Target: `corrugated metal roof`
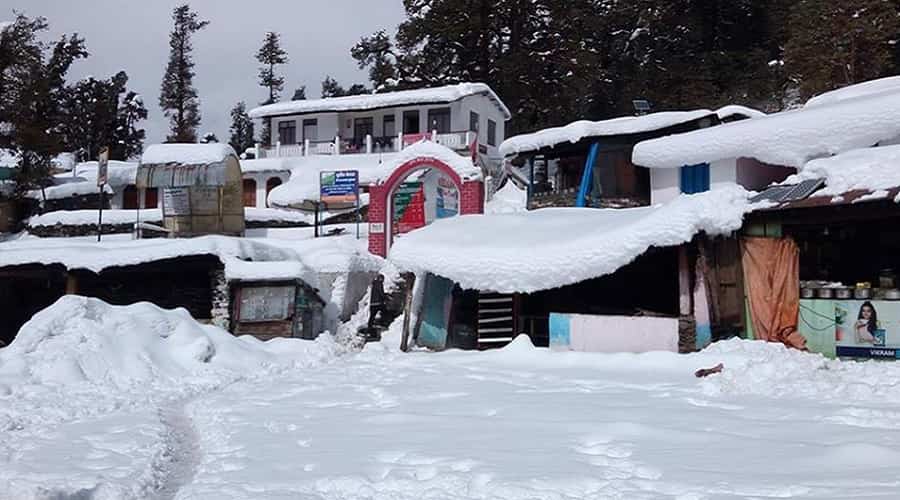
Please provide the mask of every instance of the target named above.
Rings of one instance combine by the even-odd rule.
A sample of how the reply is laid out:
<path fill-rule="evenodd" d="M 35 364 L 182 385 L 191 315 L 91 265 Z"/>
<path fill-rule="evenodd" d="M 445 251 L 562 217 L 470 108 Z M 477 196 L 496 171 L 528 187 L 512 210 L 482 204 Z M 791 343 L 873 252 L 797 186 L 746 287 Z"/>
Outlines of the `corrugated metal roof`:
<path fill-rule="evenodd" d="M 209 186 L 223 186 L 226 182 L 226 163 L 213 163 L 198 165 L 158 164 L 141 165 L 137 171 L 136 183 L 138 188 L 175 187 L 186 187 L 198 185 Z"/>

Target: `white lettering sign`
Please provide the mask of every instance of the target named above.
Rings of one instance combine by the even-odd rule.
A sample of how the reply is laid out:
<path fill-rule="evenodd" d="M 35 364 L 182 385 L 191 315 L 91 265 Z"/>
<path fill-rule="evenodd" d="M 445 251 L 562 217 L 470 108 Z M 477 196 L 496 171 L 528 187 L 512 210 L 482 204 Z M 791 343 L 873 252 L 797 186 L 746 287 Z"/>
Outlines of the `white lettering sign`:
<path fill-rule="evenodd" d="M 372 234 L 379 234 L 384 233 L 385 230 L 384 223 L 370 223 L 369 226 L 369 233 Z"/>

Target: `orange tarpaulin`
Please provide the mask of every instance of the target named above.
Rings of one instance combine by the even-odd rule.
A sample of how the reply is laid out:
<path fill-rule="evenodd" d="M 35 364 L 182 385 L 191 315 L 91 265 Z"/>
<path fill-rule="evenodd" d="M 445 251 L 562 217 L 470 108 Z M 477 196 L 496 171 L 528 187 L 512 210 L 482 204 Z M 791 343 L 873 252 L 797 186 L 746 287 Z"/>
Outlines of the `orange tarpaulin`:
<path fill-rule="evenodd" d="M 806 349 L 806 340 L 797 330 L 800 294 L 799 277 L 799 250 L 795 242 L 789 238 L 755 238 L 749 237 L 742 240 L 742 262 L 753 330 L 756 338 L 772 342 L 780 342 L 799 349 Z"/>

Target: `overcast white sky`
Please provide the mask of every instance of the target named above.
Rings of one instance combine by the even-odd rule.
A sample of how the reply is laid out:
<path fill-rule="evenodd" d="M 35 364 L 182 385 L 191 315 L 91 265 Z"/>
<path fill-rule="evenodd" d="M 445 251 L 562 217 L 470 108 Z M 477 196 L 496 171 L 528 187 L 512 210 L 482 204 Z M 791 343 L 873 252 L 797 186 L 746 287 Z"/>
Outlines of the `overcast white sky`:
<path fill-rule="evenodd" d="M 284 97 L 289 99 L 296 87 L 306 84 L 308 97 L 318 97 L 324 75 L 330 75 L 346 86 L 354 82 L 368 83 L 365 72 L 358 69 L 348 50 L 361 37 L 383 28 L 392 33 L 403 18 L 402 0 L 191 0 L 190 5 L 211 23 L 194 37 L 196 72 L 195 84 L 199 91 L 202 115 L 201 134 L 212 131 L 223 141 L 228 140 L 229 110 L 238 100 L 245 100 L 250 108 L 265 98 L 265 91 L 256 84 L 257 63 L 254 57 L 266 31 L 279 31 L 291 61 L 281 69 L 286 78 Z M 45 16 L 50 24 L 50 36 L 76 32 L 85 37 L 91 57 L 76 63 L 70 75 L 73 80 L 90 76 L 106 78 L 123 69 L 130 75 L 129 87 L 142 94 L 150 115 L 146 124 L 147 144 L 164 140 L 168 124 L 158 105 L 159 87 L 167 60 L 172 8 L 184 0 L 0 0 L 0 20 L 12 19 L 14 9 L 31 17 Z"/>

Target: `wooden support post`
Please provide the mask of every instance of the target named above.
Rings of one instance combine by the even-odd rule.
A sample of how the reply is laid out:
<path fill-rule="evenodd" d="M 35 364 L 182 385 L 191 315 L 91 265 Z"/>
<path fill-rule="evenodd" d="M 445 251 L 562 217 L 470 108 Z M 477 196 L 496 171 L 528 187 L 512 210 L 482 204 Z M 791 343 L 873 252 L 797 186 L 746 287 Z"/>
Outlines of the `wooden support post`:
<path fill-rule="evenodd" d="M 76 276 L 71 273 L 66 273 L 66 282 L 65 295 L 77 295 L 78 291 L 78 281 Z"/>
<path fill-rule="evenodd" d="M 404 308 L 404 312 L 403 329 L 400 349 L 403 352 L 407 352 L 409 347 L 408 343 L 410 335 L 410 322 L 413 304 L 413 296 L 415 280 L 415 275 L 411 275 L 408 279 L 406 285 L 406 294 Z"/>

